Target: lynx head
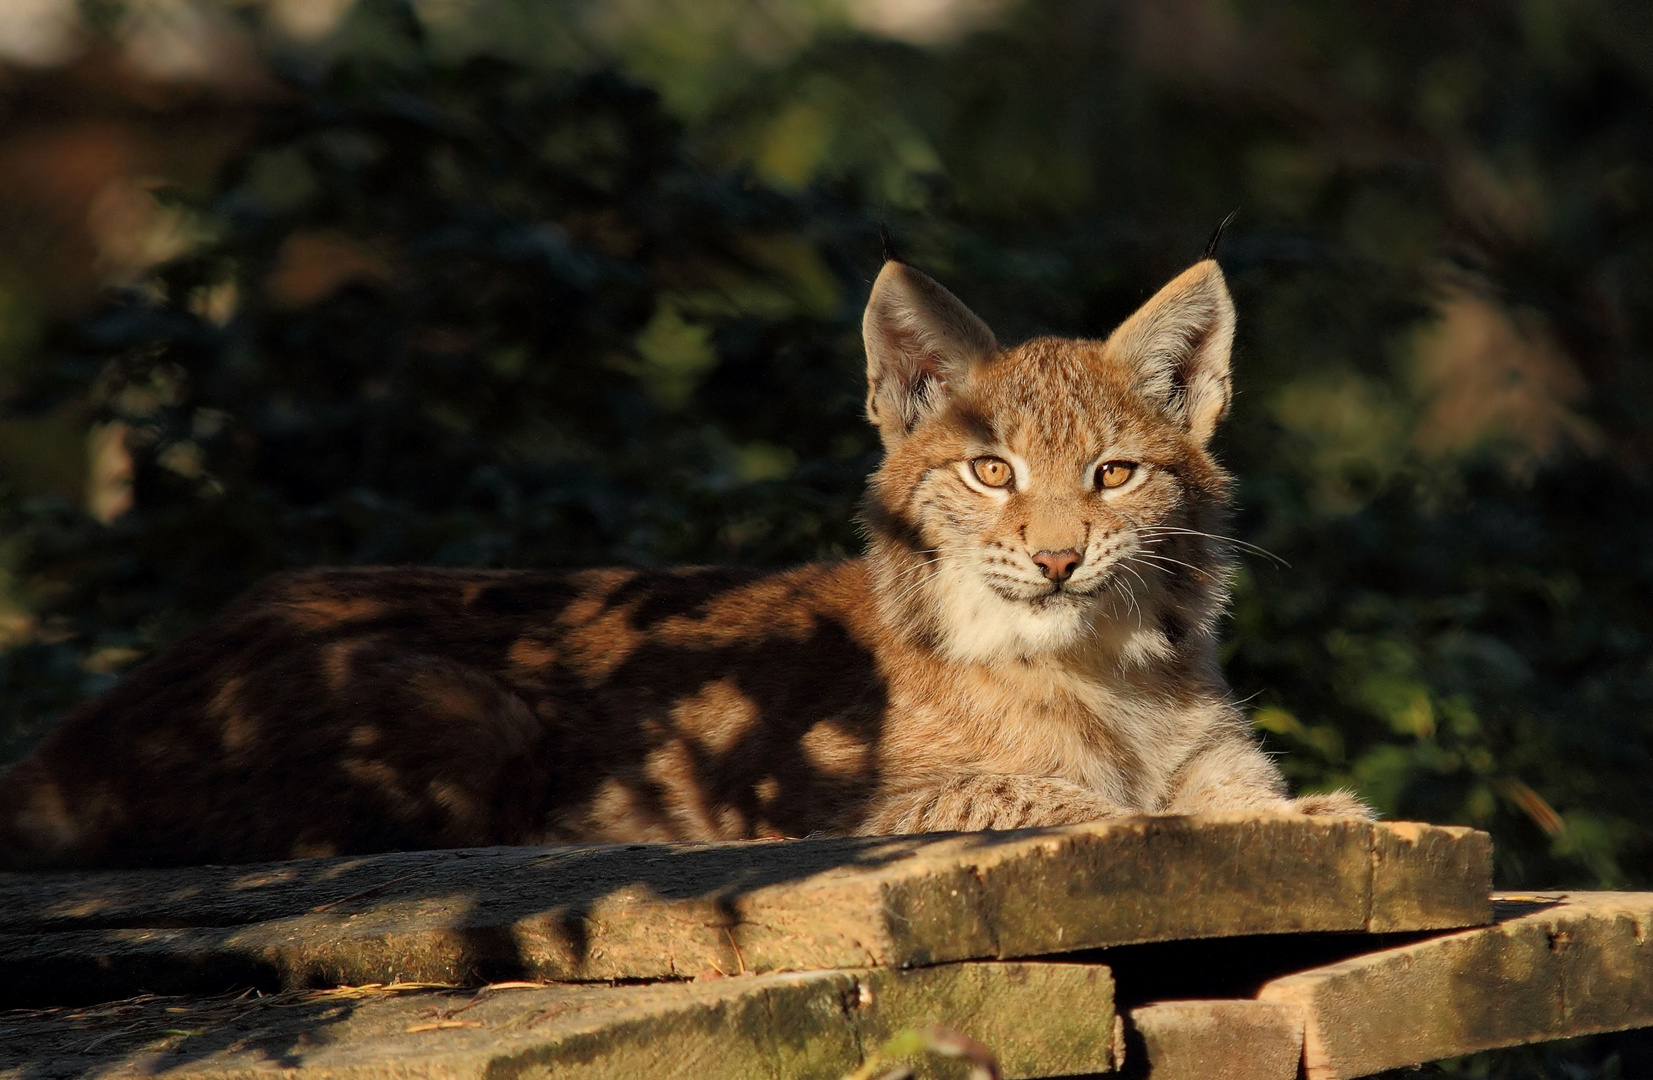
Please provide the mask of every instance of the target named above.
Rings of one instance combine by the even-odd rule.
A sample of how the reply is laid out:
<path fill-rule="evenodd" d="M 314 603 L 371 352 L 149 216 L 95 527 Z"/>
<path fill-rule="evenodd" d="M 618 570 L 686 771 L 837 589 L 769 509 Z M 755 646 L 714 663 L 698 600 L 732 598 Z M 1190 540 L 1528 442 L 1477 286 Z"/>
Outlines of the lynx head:
<path fill-rule="evenodd" d="M 880 601 L 892 623 L 955 658 L 980 661 L 1062 655 L 1085 649 L 1109 649 L 1120 663 L 1141 663 L 1175 655 L 1191 637 L 1206 643 L 1225 598 L 1227 565 L 1217 529 L 1229 481 L 1207 447 L 1230 399 L 1229 357 L 1234 329 L 1234 310 L 1221 271 L 1208 259 L 1183 272 L 1103 341 L 1039 338 L 1008 349 L 951 292 L 899 261 L 886 263 L 874 285 L 862 324 L 868 364 L 868 416 L 880 431 L 886 456 L 869 484 L 866 518 Z"/>

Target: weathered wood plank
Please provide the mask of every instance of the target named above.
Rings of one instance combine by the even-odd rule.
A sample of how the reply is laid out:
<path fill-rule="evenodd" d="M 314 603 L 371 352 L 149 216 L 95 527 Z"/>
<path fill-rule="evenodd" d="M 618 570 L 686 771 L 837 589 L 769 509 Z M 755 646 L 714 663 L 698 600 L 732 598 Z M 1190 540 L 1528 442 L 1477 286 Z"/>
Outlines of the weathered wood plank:
<path fill-rule="evenodd" d="M 1129 1010 L 1129 1031 L 1122 1073 L 1133 1080 L 1297 1080 L 1303 1041 L 1303 1016 L 1295 1006 L 1244 1000 L 1170 1001 Z"/>
<path fill-rule="evenodd" d="M 603 980 L 692 976 L 708 969 L 763 972 L 873 966 L 904 967 L 975 958 L 1008 958 L 1148 941 L 1283 932 L 1433 929 L 1486 922 L 1491 848 L 1485 835 L 1470 830 L 1349 820 L 1212 816 L 1131 820 L 1016 832 L 703 845 L 644 845 L 413 853 L 248 866 L 67 874 L 0 874 L 0 1001 L 23 1003 L 109 998 L 144 990 L 184 993 L 248 984 L 273 989 L 409 980 L 470 984 L 499 979 Z"/>
<path fill-rule="evenodd" d="M 0 1013 L 0 1079 L 9 1080 L 164 1074 L 177 1080 L 240 1080 L 294 1075 L 319 1080 L 381 1080 L 405 1076 L 469 1078 L 539 1075 L 598 1080 L 644 1077 L 834 1079 L 854 1068 L 893 1033 L 913 1025 L 939 1023 L 969 1034 L 994 1050 L 1009 1077 L 1057 1076 L 1110 1070 L 1112 1064 L 1113 986 L 1105 966 L 1052 963 L 970 963 L 901 971 L 887 969 L 753 976 L 635 986 L 569 985 L 503 989 L 478 995 L 440 992 L 288 995 L 281 998 L 199 1001 L 164 997 L 96 1010 Z"/>
<path fill-rule="evenodd" d="M 1439 937 L 1281 978 L 1267 985 L 1257 997 L 1263 1001 L 1294 1005 L 1303 1010 L 1305 1029 L 1304 1058 L 1308 1080 L 1343 1080 L 1397 1067 L 1499 1047 L 1653 1025 L 1653 946 L 1647 943 L 1653 923 L 1653 893 L 1574 893 L 1503 899 L 1502 907 L 1516 911 L 1494 926 Z"/>
<path fill-rule="evenodd" d="M 1484 923 L 1489 915 L 1484 893 L 1490 890 L 1491 842 L 1486 834 L 1473 832 L 1467 840 L 1465 830 L 1393 821 L 1374 829 L 1370 912 L 1365 930 L 1374 933 L 1446 928 Z M 1463 882 L 1484 879 L 1489 887 L 1471 901 L 1464 895 Z"/>

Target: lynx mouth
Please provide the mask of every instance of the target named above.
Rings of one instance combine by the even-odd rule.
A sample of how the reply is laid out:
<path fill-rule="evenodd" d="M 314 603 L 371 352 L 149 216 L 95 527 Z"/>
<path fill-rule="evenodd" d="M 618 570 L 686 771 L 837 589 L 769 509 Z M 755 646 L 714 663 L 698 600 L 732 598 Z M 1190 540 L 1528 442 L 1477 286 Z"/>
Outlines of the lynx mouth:
<path fill-rule="evenodd" d="M 1075 588 L 1071 583 L 1053 582 L 1040 582 L 1037 586 L 1029 582 L 1023 589 L 1014 590 L 999 583 L 989 581 L 988 587 L 1007 602 L 1026 604 L 1037 609 L 1074 604 L 1090 599 L 1097 590 L 1090 587 Z M 1030 592 L 1031 588 L 1041 590 L 1036 592 Z"/>
<path fill-rule="evenodd" d="M 1071 579 L 1063 582 L 1048 582 L 1048 589 L 1033 598 L 1035 606 L 1049 606 L 1061 603 L 1078 605 L 1095 600 L 1104 594 L 1116 589 L 1121 580 L 1116 568 L 1111 567 L 1099 574 L 1093 575 L 1078 583 Z"/>

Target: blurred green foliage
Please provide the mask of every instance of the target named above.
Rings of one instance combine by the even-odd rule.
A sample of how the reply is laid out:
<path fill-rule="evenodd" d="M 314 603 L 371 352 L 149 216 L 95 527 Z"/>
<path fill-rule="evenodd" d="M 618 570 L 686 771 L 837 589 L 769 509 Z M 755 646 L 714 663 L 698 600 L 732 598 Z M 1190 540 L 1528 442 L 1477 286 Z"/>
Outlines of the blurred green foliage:
<path fill-rule="evenodd" d="M 1235 410 L 1221 452 L 1242 479 L 1237 531 L 1290 563 L 1252 562 L 1241 574 L 1226 663 L 1294 783 L 1355 786 L 1386 814 L 1490 828 L 1504 885 L 1653 884 L 1653 810 L 1644 795 L 1653 729 L 1653 488 L 1649 484 L 1649 289 L 1653 287 L 1653 14 L 1633 0 L 1531 0 L 1471 8 L 1403 0 L 1377 7 L 1205 0 L 1149 4 L 1030 0 L 922 47 L 857 29 L 850 8 L 740 0 L 602 5 L 421 4 L 363 0 L 323 47 L 268 57 L 291 91 L 270 106 L 209 197 L 180 206 L 201 240 L 93 316 L 45 334 L 7 402 L 13 415 L 78 416 L 118 434 L 132 461 L 130 509 L 116 483 L 110 509 L 12 491 L 3 507 L 10 594 L 36 627 L 0 657 L 1 754 L 15 754 L 60 711 L 272 569 L 317 563 L 412 562 L 511 566 L 728 561 L 776 564 L 855 551 L 854 506 L 877 445 L 860 416 L 859 306 L 878 263 L 878 225 L 1009 339 L 1046 331 L 1100 336 L 1198 253 L 1212 224 L 1241 207 L 1222 257 L 1242 312 Z"/>

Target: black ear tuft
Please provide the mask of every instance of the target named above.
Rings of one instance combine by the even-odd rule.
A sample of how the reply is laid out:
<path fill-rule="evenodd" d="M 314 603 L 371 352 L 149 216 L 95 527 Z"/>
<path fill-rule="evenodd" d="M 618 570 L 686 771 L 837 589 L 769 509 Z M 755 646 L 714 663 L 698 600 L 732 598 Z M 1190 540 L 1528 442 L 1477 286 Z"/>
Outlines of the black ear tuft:
<path fill-rule="evenodd" d="M 1227 215 L 1219 224 L 1211 235 L 1203 252 L 1202 260 L 1210 260 L 1215 258 L 1225 233 L 1240 211 L 1238 207 Z"/>
<path fill-rule="evenodd" d="M 887 223 L 880 221 L 879 226 L 879 233 L 881 245 L 882 257 L 885 262 L 894 262 L 906 264 L 908 260 L 904 258 L 889 230 Z"/>

